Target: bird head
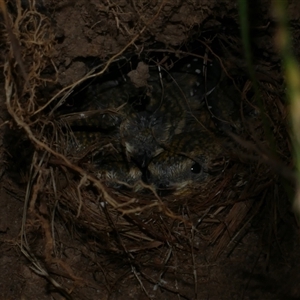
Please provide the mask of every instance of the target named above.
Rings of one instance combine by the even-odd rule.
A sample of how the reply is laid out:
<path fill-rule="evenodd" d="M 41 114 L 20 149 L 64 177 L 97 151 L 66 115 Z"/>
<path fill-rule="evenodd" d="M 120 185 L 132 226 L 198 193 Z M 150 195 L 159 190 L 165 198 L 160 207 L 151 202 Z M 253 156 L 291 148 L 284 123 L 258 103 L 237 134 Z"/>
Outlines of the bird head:
<path fill-rule="evenodd" d="M 211 163 L 220 153 L 220 147 L 214 136 L 208 133 L 190 132 L 192 133 L 184 133 L 176 135 L 169 144 L 165 146 L 165 150 L 151 161 L 148 166 L 147 181 L 150 184 L 154 184 L 155 187 L 165 189 L 180 189 L 190 184 L 203 181 L 208 177 L 211 172 Z"/>

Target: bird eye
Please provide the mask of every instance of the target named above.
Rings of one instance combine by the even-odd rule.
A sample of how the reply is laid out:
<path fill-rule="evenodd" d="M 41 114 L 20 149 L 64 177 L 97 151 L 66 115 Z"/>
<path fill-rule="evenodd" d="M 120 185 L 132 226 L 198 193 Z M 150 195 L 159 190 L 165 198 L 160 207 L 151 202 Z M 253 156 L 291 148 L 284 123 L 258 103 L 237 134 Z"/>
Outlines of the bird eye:
<path fill-rule="evenodd" d="M 199 174 L 201 172 L 201 168 L 200 164 L 196 162 L 196 163 L 193 164 L 191 168 L 191 172 L 196 173 L 194 174 Z"/>

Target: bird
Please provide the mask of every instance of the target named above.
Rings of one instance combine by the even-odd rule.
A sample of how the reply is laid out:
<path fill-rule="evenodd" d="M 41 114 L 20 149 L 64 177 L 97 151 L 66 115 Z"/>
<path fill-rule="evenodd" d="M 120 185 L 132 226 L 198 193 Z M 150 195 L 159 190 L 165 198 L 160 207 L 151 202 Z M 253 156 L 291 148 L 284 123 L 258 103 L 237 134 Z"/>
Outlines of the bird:
<path fill-rule="evenodd" d="M 142 111 L 134 112 L 127 117 L 120 125 L 120 132 L 121 142 L 124 146 L 127 158 L 136 162 L 141 168 L 145 168 L 151 159 L 157 155 L 163 150 L 161 146 L 162 144 L 167 142 L 174 134 L 178 134 L 183 130 L 185 123 L 185 112 L 179 101 L 178 97 L 169 90 L 170 87 L 166 85 L 166 94 L 164 95 L 161 87 L 156 82 L 156 91 L 151 94 L 151 101 L 146 110 Z"/>
<path fill-rule="evenodd" d="M 213 162 L 220 156 L 222 149 L 221 144 L 212 132 L 197 130 L 197 131 L 175 135 L 169 144 L 165 145 L 165 150 L 159 155 L 152 160 L 148 166 L 147 178 L 147 182 L 159 189 L 174 190 L 182 189 L 184 187 L 193 183 L 202 182 L 206 179 L 213 170 Z"/>
<path fill-rule="evenodd" d="M 138 183 L 142 183 L 142 172 L 134 163 L 126 162 L 120 154 L 117 158 L 115 155 L 113 160 L 108 159 L 102 160 L 101 163 L 97 162 L 96 163 L 97 170 L 95 174 L 98 179 L 103 180 L 108 187 L 111 187 L 116 189 L 121 187 L 125 187 L 132 188 L 136 191 L 140 190 L 142 186 Z"/>
<path fill-rule="evenodd" d="M 80 94 L 78 108 L 70 113 L 61 116 L 61 120 L 67 123 L 66 127 L 71 128 L 71 137 L 68 148 L 73 150 L 73 154 L 82 157 L 84 162 L 99 180 L 103 180 L 108 186 L 116 188 L 128 186 L 138 186 L 138 182 L 144 181 L 160 189 L 179 189 L 193 182 L 201 182 L 209 175 L 211 158 L 216 155 L 218 147 L 213 134 L 202 130 L 197 117 L 201 118 L 206 115 L 205 104 L 206 97 L 213 93 L 220 79 L 221 68 L 214 60 L 208 67 L 201 59 L 190 57 L 182 60 L 180 64 L 169 70 L 157 66 L 141 65 L 145 81 L 135 77 L 132 82 L 130 76 L 117 76 L 87 87 L 84 97 Z"/>
<path fill-rule="evenodd" d="M 181 66 L 169 71 L 161 69 L 159 73 L 157 68 L 150 69 L 148 75 L 148 84 L 146 94 L 149 100 L 144 106 L 144 111 L 134 111 L 120 124 L 120 130 L 121 142 L 124 146 L 127 158 L 136 162 L 142 169 L 146 168 L 149 162 L 163 151 L 162 145 L 168 143 L 173 136 L 184 131 L 185 127 L 188 122 L 188 116 L 194 115 L 195 110 L 199 110 L 204 104 L 204 97 L 213 90 L 220 79 L 221 73 L 221 68 L 216 62 L 210 64 L 210 68 L 205 69 L 203 62 L 197 58 L 184 60 Z M 209 82 L 207 87 L 207 78 L 214 78 Z M 207 69 L 209 72 L 204 71 Z"/>
<path fill-rule="evenodd" d="M 71 132 L 68 145 L 69 153 L 71 151 L 73 156 L 77 156 L 77 160 L 99 179 L 103 181 L 109 187 L 118 188 L 122 186 L 132 186 L 136 185 L 136 190 L 138 189 L 136 184 L 142 179 L 142 171 L 133 163 L 127 161 L 124 157 L 119 144 L 108 136 L 106 136 L 99 132 L 74 131 L 76 132 Z"/>

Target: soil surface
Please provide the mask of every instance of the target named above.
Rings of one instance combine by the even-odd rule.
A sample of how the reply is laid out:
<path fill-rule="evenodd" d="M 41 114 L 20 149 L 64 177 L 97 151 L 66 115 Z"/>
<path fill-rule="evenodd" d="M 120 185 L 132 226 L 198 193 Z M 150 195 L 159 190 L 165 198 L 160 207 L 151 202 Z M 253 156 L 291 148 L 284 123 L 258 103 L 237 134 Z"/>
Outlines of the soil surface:
<path fill-rule="evenodd" d="M 286 194 L 285 180 L 271 168 L 263 167 L 265 174 L 256 176 L 264 179 L 264 185 L 259 192 L 253 190 L 254 197 L 245 199 L 240 194 L 238 211 L 233 218 L 225 217 L 217 226 L 224 225 L 223 239 L 218 235 L 214 241 L 208 233 L 209 229 L 202 227 L 200 233 L 194 228 L 198 236 L 190 247 L 174 247 L 165 239 L 166 248 L 151 242 L 144 251 L 121 251 L 117 249 L 108 253 L 95 236 L 84 227 L 85 220 L 68 215 L 64 209 L 56 211 L 56 200 L 50 197 L 49 187 L 38 193 L 38 199 L 35 210 L 30 210 L 25 203 L 30 164 L 33 147 L 26 138 L 26 134 L 13 123 L 6 109 L 4 79 L 1 74 L 1 91 L 0 95 L 2 130 L 1 150 L 0 221 L 0 299 L 215 299 L 300 299 L 300 251 L 299 229 Z M 247 72 L 239 35 L 239 15 L 237 1 L 229 0 L 153 1 L 91 0 L 65 1 L 45 0 L 36 10 L 50 21 L 47 27 L 53 36 L 53 43 L 47 52 L 52 63 L 44 66 L 45 77 L 53 78 L 57 74 L 56 82 L 41 83 L 38 96 L 45 103 L 60 90 L 85 76 L 92 68 L 116 55 L 126 47 L 125 53 L 139 54 L 154 47 L 175 52 L 196 35 L 202 41 L 215 36 L 220 40 L 237 40 L 235 49 L 222 50 L 225 67 L 232 70 L 237 66 Z M 274 82 L 282 89 L 282 78 L 276 44 L 276 17 L 272 11 L 270 1 L 251 1 L 250 14 L 254 65 L 259 79 L 271 86 Z M 273 129 L 279 135 L 286 135 L 286 113 L 283 93 L 275 95 L 270 88 L 264 95 L 270 95 L 270 99 L 275 99 L 269 107 L 271 117 L 280 115 L 281 123 Z M 300 38 L 299 34 L 300 4 L 296 1 L 289 1 L 288 10 L 293 31 L 294 43 L 298 44 Z M 291 164 L 288 142 L 284 140 L 281 154 L 286 165 Z M 26 228 L 30 249 L 21 247 L 22 226 Z M 240 214 L 243 219 L 234 232 L 230 232 L 230 223 L 239 220 Z M 15 16 L 17 8 L 13 5 L 8 7 L 11 14 Z M 30 8 L 28 1 L 22 1 L 23 11 Z M 26 69 L 33 63 L 25 58 L 24 63 Z M 210 214 L 211 223 L 217 223 L 216 216 Z M 6 53 L 2 52 L 2 62 L 7 60 Z M 232 206 L 223 213 L 234 213 Z M 189 240 L 177 242 L 188 245 Z M 40 177 L 53 176 L 49 172 Z M 188 210 L 188 205 L 182 201 L 182 205 Z M 53 217 L 55 226 L 50 225 Z M 256 171 L 247 169 L 244 173 Z M 63 179 L 60 184 L 64 189 Z"/>

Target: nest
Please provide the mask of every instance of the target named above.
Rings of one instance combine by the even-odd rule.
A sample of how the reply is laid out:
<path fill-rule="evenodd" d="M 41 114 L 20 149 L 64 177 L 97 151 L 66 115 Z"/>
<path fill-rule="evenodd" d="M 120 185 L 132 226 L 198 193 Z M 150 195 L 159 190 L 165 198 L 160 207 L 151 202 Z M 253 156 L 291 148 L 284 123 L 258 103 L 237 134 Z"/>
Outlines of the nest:
<path fill-rule="evenodd" d="M 255 115 L 255 122 L 243 122 L 243 129 L 238 135 L 232 133 L 227 136 L 235 150 L 220 156 L 223 161 L 222 170 L 204 181 L 167 195 L 159 194 L 155 188 L 146 185 L 141 193 L 131 188 L 115 188 L 108 185 L 83 164 L 76 163 L 72 156 L 72 150 L 65 151 L 66 135 L 55 115 L 60 106 L 68 100 L 81 84 L 92 78 L 104 78 L 110 65 L 114 63 L 124 54 L 132 53 L 134 43 L 145 39 L 144 32 L 156 19 L 161 10 L 118 52 L 76 82 L 57 91 L 56 84 L 58 76 L 53 56 L 55 45 L 55 38 L 50 19 L 36 10 L 34 6 L 25 10 L 17 5 L 18 17 L 11 13 L 7 13 L 8 39 L 11 43 L 4 66 L 5 78 L 6 107 L 14 122 L 9 132 L 21 138 L 20 144 L 30 141 L 29 153 L 20 153 L 30 164 L 24 167 L 26 190 L 21 238 L 21 252 L 30 260 L 32 269 L 49 280 L 54 287 L 67 297 L 70 297 L 70 287 L 60 280 L 61 276 L 71 277 L 75 287 L 88 283 L 72 271 L 72 261 L 61 257 L 60 253 L 71 246 L 72 237 L 76 240 L 75 247 L 91 263 L 90 270 L 96 278 L 96 282 L 105 282 L 109 292 L 118 281 L 120 270 L 122 279 L 133 276 L 150 298 L 149 286 L 159 287 L 187 298 L 197 293 L 198 279 L 203 273 L 198 268 L 207 261 L 214 262 L 222 255 L 230 253 L 244 235 L 251 223 L 265 203 L 277 198 L 277 190 L 282 188 L 278 182 L 278 175 L 274 169 L 290 174 L 289 170 L 277 159 L 288 162 L 290 158 L 285 122 L 285 109 L 281 99 L 280 83 L 278 78 L 263 76 L 266 69 L 258 70 L 258 91 L 246 75 L 246 69 L 235 66 L 243 60 L 236 59 L 242 44 L 237 36 L 217 32 L 213 39 L 226 46 L 221 54 L 216 54 L 212 46 L 212 41 L 199 37 L 199 43 L 205 46 L 207 51 L 219 61 L 225 74 L 239 87 L 241 103 L 248 103 L 261 113 Z M 163 47 L 160 51 L 168 55 L 173 51 L 178 55 L 187 55 L 179 46 L 175 51 Z M 51 96 L 43 93 L 43 86 L 53 89 Z M 151 48 L 151 43 L 146 41 L 144 52 Z M 182 287 L 187 284 L 193 287 L 187 292 Z M 196 35 L 193 28 L 188 38 Z M 276 156 L 273 148 L 272 143 L 276 145 Z M 15 24 L 11 28 L 10 19 Z M 20 44 L 14 42 L 16 36 Z"/>

